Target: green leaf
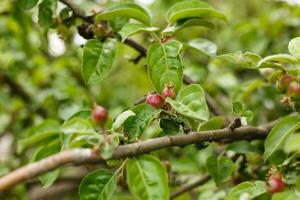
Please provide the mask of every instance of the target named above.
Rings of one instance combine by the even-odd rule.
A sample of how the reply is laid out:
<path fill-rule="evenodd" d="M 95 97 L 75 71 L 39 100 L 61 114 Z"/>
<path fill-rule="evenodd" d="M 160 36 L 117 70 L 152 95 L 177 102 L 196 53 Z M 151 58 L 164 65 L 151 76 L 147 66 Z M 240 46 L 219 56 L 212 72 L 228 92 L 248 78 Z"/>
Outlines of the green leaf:
<path fill-rule="evenodd" d="M 251 145 L 250 142 L 246 141 L 236 141 L 238 142 L 233 142 L 228 145 L 227 148 L 228 151 L 234 151 L 240 154 L 247 154 L 253 152 L 257 152 L 257 151 L 254 146 Z"/>
<path fill-rule="evenodd" d="M 71 118 L 71 119 L 65 122 L 61 127 L 61 133 L 62 131 L 61 138 L 65 148 L 68 148 L 70 143 L 72 139 L 76 139 L 74 137 L 78 136 L 87 135 L 96 135 L 96 133 L 94 129 L 92 124 L 89 121 L 82 118 Z"/>
<path fill-rule="evenodd" d="M 249 182 L 245 182 L 241 183 L 234 188 L 226 197 L 225 200 L 236 200 L 241 199 L 241 196 L 244 195 L 248 197 L 247 199 L 253 199 L 266 192 L 266 187 L 265 182 L 261 181 L 256 181 L 253 183 Z"/>
<path fill-rule="evenodd" d="M 26 138 L 22 139 L 19 141 L 18 142 L 18 147 L 17 152 L 20 153 L 24 151 L 27 148 L 36 144 L 44 141 L 48 139 L 49 138 L 51 138 L 56 135 L 59 136 L 60 131 L 59 126 L 60 126 L 58 122 L 53 120 L 45 120 L 45 121 L 35 126 L 34 126 L 27 131 Z"/>
<path fill-rule="evenodd" d="M 79 187 L 79 191 L 80 199 L 83 200 L 108 200 L 112 199 L 112 197 L 116 188 L 117 180 L 117 174 L 105 169 L 101 169 L 94 171 L 84 177 Z"/>
<path fill-rule="evenodd" d="M 257 65 L 257 68 L 271 68 L 280 69 L 284 69 L 284 67 L 279 63 L 289 63 L 294 65 L 298 63 L 299 63 L 298 59 L 291 55 L 287 54 L 278 54 L 274 55 L 268 56 L 259 61 Z"/>
<path fill-rule="evenodd" d="M 233 53 L 225 54 L 218 56 L 218 57 L 227 61 L 235 64 L 239 66 L 239 67 L 248 68 L 255 68 L 257 67 L 257 63 L 261 60 L 261 57 L 258 55 L 254 53 L 250 52 L 246 52 L 244 53 L 240 51 Z"/>
<path fill-rule="evenodd" d="M 136 4 L 132 3 L 120 3 L 115 6 L 111 8 L 107 11 L 100 14 L 96 16 L 96 21 L 105 20 L 109 20 L 117 18 L 117 17 L 130 18 L 134 19 L 148 26 L 152 25 L 151 24 L 151 18 L 147 11 L 143 8 Z"/>
<path fill-rule="evenodd" d="M 253 112 L 249 110 L 248 110 L 243 113 L 243 117 L 245 117 L 247 121 L 252 121 L 254 116 Z"/>
<path fill-rule="evenodd" d="M 207 121 L 209 118 L 209 112 L 207 104 L 206 105 L 205 95 L 204 91 L 200 85 L 196 84 L 192 84 L 188 86 L 187 86 L 181 90 L 179 92 L 175 100 L 168 98 L 166 100 L 167 103 L 171 104 L 171 105 L 176 112 L 187 117 L 199 120 Z"/>
<path fill-rule="evenodd" d="M 201 38 L 197 38 L 199 39 L 195 39 L 188 42 L 187 45 L 192 48 L 199 51 L 200 52 L 208 56 L 212 56 L 210 57 L 216 56 L 217 49 L 217 45 L 209 40 Z"/>
<path fill-rule="evenodd" d="M 182 44 L 175 40 L 173 40 L 166 43 L 160 44 L 156 44 L 152 45 L 148 51 L 147 57 L 148 73 L 151 80 L 158 93 L 161 93 L 166 84 L 172 82 L 177 93 L 181 86 L 183 78 L 183 65 L 179 54 L 182 48 Z"/>
<path fill-rule="evenodd" d="M 265 141 L 264 146 L 265 146 L 264 159 L 266 160 L 271 156 L 278 150 L 280 149 L 286 140 L 289 135 L 290 135 L 298 129 L 300 128 L 300 116 L 287 116 L 279 121 L 272 129 L 270 133 L 268 135 Z"/>
<path fill-rule="evenodd" d="M 182 1 L 174 4 L 167 12 L 166 16 L 168 23 L 172 24 L 179 20 L 189 18 L 204 18 L 213 19 L 213 18 L 222 20 L 226 21 L 226 18 L 224 14 L 218 11 L 205 2 L 196 0 L 185 0 L 187 1 Z"/>
<path fill-rule="evenodd" d="M 166 135 L 173 135 L 178 134 L 180 130 L 180 126 L 179 123 L 171 119 L 166 119 L 164 118 L 160 120 L 160 126 L 163 130 L 163 134 Z"/>
<path fill-rule="evenodd" d="M 115 131 L 116 131 L 124 124 L 127 119 L 136 115 L 133 111 L 129 110 L 122 112 L 115 120 L 112 126 L 112 130 Z"/>
<path fill-rule="evenodd" d="M 289 136 L 285 142 L 283 147 L 284 151 L 284 152 L 289 153 L 300 151 L 300 145 L 299 147 L 300 141 L 300 135 L 299 133 L 297 134 L 293 134 Z"/>
<path fill-rule="evenodd" d="M 127 181 L 129 189 L 134 196 L 139 200 L 169 200 L 169 191 L 167 174 L 164 168 L 158 159 L 153 156 L 149 155 L 143 155 L 138 157 L 130 159 L 127 162 L 126 170 L 127 174 Z"/>
<path fill-rule="evenodd" d="M 112 38 L 108 38 L 103 42 L 101 42 L 95 39 L 89 40 L 85 46 L 83 50 L 83 58 L 82 73 L 84 80 L 86 84 L 93 84 L 97 83 L 101 81 L 108 75 L 111 70 L 116 55 L 117 47 L 117 40 Z"/>
<path fill-rule="evenodd" d="M 126 24 L 126 25 L 122 27 L 121 31 L 119 32 L 121 36 L 123 42 L 130 36 L 140 32 L 155 32 L 159 31 L 159 28 L 157 27 L 150 27 L 140 24 L 135 24 L 129 23 L 131 24 Z"/>
<path fill-rule="evenodd" d="M 300 37 L 295 37 L 297 38 L 294 38 L 289 42 L 288 47 L 290 54 L 291 54 L 297 58 L 300 58 Z"/>
<path fill-rule="evenodd" d="M 299 195 L 295 195 L 297 194 L 293 191 L 291 190 L 287 191 L 284 191 L 279 193 L 275 193 L 272 197 L 272 200 L 294 200 L 299 199 Z"/>
<path fill-rule="evenodd" d="M 222 128 L 222 127 L 224 123 L 224 117 L 220 116 L 215 116 L 217 117 L 214 117 L 210 119 L 208 120 L 210 121 L 205 122 L 200 126 L 199 131 L 216 130 Z"/>
<path fill-rule="evenodd" d="M 130 109 L 135 113 L 135 116 L 132 117 L 125 121 L 125 129 L 129 136 L 129 140 L 132 141 L 133 141 L 137 138 L 142 134 L 146 127 L 148 127 L 151 122 L 152 122 L 154 118 L 156 118 L 159 112 L 160 111 L 147 104 L 140 104 Z"/>
<path fill-rule="evenodd" d="M 71 120 L 73 118 L 80 118 L 87 119 L 91 119 L 91 110 L 81 110 L 77 112 L 70 116 L 66 121 Z"/>
<path fill-rule="evenodd" d="M 232 103 L 232 109 L 234 113 L 240 116 L 241 115 L 243 115 L 245 109 L 244 104 L 240 103 L 242 102 L 236 101 Z"/>
<path fill-rule="evenodd" d="M 23 8 L 24 9 L 29 9 L 33 8 L 37 4 L 39 0 L 18 0 L 18 2 L 19 6 Z"/>
<path fill-rule="evenodd" d="M 60 145 L 57 145 L 53 146 L 49 146 L 43 147 L 37 150 L 38 151 L 34 154 L 33 161 L 38 161 L 49 156 L 57 153 L 60 152 L 61 148 L 61 146 Z M 57 178 L 59 174 L 59 169 L 56 169 L 56 170 L 46 173 L 40 176 L 39 178 L 44 188 L 50 187 L 54 182 Z"/>
<path fill-rule="evenodd" d="M 43 0 L 39 5 L 38 19 L 38 23 L 42 26 L 48 28 L 50 28 L 52 26 L 53 22 L 53 15 L 54 15 L 57 4 L 57 0 Z"/>
<path fill-rule="evenodd" d="M 217 185 L 229 178 L 233 172 L 234 168 L 234 164 L 231 159 L 230 159 L 226 157 L 221 157 L 211 156 L 207 159 L 206 164 L 206 166 L 209 173 Z"/>

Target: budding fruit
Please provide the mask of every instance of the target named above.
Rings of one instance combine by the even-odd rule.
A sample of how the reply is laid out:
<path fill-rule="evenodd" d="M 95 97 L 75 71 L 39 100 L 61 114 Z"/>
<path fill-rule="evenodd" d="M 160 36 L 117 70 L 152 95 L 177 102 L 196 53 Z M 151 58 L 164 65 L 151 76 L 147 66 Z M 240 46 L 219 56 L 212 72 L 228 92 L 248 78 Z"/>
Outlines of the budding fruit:
<path fill-rule="evenodd" d="M 280 175 L 274 176 L 270 177 L 267 182 L 267 191 L 271 193 L 276 193 L 282 191 L 284 189 L 285 185 Z"/>
<path fill-rule="evenodd" d="M 92 111 L 92 118 L 94 122 L 100 124 L 104 124 L 107 120 L 108 116 L 108 112 L 107 112 L 106 108 L 103 107 L 99 105 L 95 104 Z"/>
<path fill-rule="evenodd" d="M 288 95 L 291 96 L 292 99 L 296 100 L 300 100 L 300 83 L 295 81 L 291 82 L 288 88 Z"/>
<path fill-rule="evenodd" d="M 176 92 L 172 83 L 171 84 L 167 84 L 163 90 L 162 93 L 163 98 L 168 98 L 166 97 L 174 98 L 176 96 Z"/>
<path fill-rule="evenodd" d="M 278 91 L 282 93 L 284 93 L 288 90 L 290 83 L 296 80 L 296 79 L 297 78 L 292 75 L 286 74 L 284 75 L 277 81 L 276 86 Z"/>
<path fill-rule="evenodd" d="M 164 100 L 160 95 L 156 94 L 150 94 L 148 95 L 147 95 L 146 99 L 146 103 L 153 106 L 153 107 L 157 108 L 161 108 L 163 106 L 164 102 Z"/>

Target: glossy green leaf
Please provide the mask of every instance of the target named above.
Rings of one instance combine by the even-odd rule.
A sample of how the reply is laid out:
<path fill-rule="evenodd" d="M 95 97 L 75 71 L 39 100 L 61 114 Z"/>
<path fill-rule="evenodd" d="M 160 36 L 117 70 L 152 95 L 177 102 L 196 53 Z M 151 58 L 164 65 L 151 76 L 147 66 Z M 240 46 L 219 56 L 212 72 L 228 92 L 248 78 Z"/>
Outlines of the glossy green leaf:
<path fill-rule="evenodd" d="M 33 161 L 38 161 L 49 156 L 54 154 L 60 152 L 61 148 L 61 146 L 60 145 L 57 145 L 53 146 L 46 146 L 41 148 L 34 154 Z M 56 170 L 49 172 L 46 173 L 40 176 L 39 178 L 44 188 L 50 187 L 54 182 L 57 178 L 59 174 L 59 169 L 56 169 Z"/>
<path fill-rule="evenodd" d="M 211 57 L 216 56 L 217 50 L 217 45 L 209 40 L 201 38 L 197 38 L 199 39 L 194 39 L 188 42 L 187 45 L 192 48 L 199 51 L 200 52 L 206 55 L 211 56 Z"/>
<path fill-rule="evenodd" d="M 130 109 L 135 113 L 135 116 L 132 117 L 125 121 L 125 129 L 128 135 L 129 135 L 129 139 L 130 141 L 134 141 L 137 138 L 142 134 L 146 127 L 148 127 L 151 122 L 152 122 L 154 118 L 156 118 L 159 112 L 160 111 L 151 106 L 147 104 L 140 104 Z"/>
<path fill-rule="evenodd" d="M 119 31 L 120 35 L 121 35 L 122 41 L 123 42 L 130 36 L 140 32 L 156 32 L 160 29 L 157 27 L 149 27 L 142 24 L 135 24 L 129 23 L 122 27 L 121 31 Z"/>
<path fill-rule="evenodd" d="M 18 2 L 19 6 L 25 9 L 29 9 L 33 8 L 37 4 L 39 0 L 18 0 Z"/>
<path fill-rule="evenodd" d="M 84 80 L 86 84 L 93 84 L 97 83 L 101 81 L 108 75 L 111 70 L 116 55 L 117 47 L 117 40 L 112 38 L 108 38 L 103 42 L 101 42 L 95 39 L 89 40 L 85 46 L 83 52 L 83 58 L 82 73 Z"/>
<path fill-rule="evenodd" d="M 234 170 L 234 164 L 231 159 L 230 159 L 226 157 L 221 157 L 211 156 L 207 159 L 206 164 L 206 166 L 209 173 L 217 185 L 224 181 L 228 178 L 230 177 Z"/>
<path fill-rule="evenodd" d="M 129 189 L 134 196 L 139 200 L 168 200 L 169 198 L 168 178 L 165 169 L 157 158 L 153 156 L 149 155 L 144 155 L 134 158 L 128 160 L 126 168 L 127 176 L 127 181 Z"/>
<path fill-rule="evenodd" d="M 245 108 L 244 104 L 238 101 L 236 101 L 232 103 L 232 109 L 234 113 L 238 115 L 242 115 L 244 113 L 245 109 Z"/>
<path fill-rule="evenodd" d="M 290 54 L 291 54 L 297 58 L 300 58 L 300 37 L 295 37 L 297 38 L 294 38 L 289 42 L 288 47 Z"/>
<path fill-rule="evenodd" d="M 218 57 L 227 61 L 235 64 L 239 66 L 239 67 L 248 68 L 255 68 L 257 67 L 257 63 L 261 60 L 261 57 L 258 55 L 254 53 L 250 52 L 246 52 L 244 53 L 240 51 L 233 53 L 225 54 L 218 56 Z"/>
<path fill-rule="evenodd" d="M 38 23 L 42 26 L 46 28 L 50 28 L 52 26 L 53 22 L 53 16 L 55 12 L 57 4 L 57 0 L 43 0 L 39 5 L 38 19 Z"/>
<path fill-rule="evenodd" d="M 215 116 L 217 117 L 213 117 L 206 122 L 205 122 L 200 126 L 199 131 L 216 130 L 222 128 L 222 127 L 224 123 L 224 117 L 220 116 Z"/>
<path fill-rule="evenodd" d="M 29 129 L 26 134 L 26 138 L 22 139 L 18 142 L 18 148 L 17 152 L 20 153 L 30 146 L 33 146 L 48 139 L 49 138 L 51 138 L 56 135 L 59 136 L 60 132 L 59 126 L 60 126 L 58 122 L 53 120 L 45 120 L 45 121 Z"/>
<path fill-rule="evenodd" d="M 245 182 L 241 183 L 238 185 L 226 196 L 225 200 L 236 200 L 241 199 L 242 196 L 247 196 L 248 198 L 246 199 L 253 199 L 258 196 L 266 192 L 266 186 L 265 182 L 261 181 L 256 181 L 253 183 L 249 182 Z"/>
<path fill-rule="evenodd" d="M 112 127 L 112 130 L 115 131 L 121 127 L 127 119 L 136 115 L 133 111 L 129 110 L 122 112 L 115 120 Z"/>
<path fill-rule="evenodd" d="M 207 104 L 206 105 L 205 95 L 204 91 L 200 85 L 196 84 L 192 84 L 188 86 L 187 86 L 181 90 L 179 92 L 175 100 L 168 98 L 166 100 L 167 103 L 171 104 L 171 105 L 175 111 L 187 117 L 199 120 L 207 121 L 209 118 L 209 112 Z"/>
<path fill-rule="evenodd" d="M 182 47 L 181 43 L 175 40 L 168 41 L 170 42 L 160 44 L 156 44 L 152 45 L 148 51 L 147 57 L 148 73 L 151 80 L 158 93 L 161 93 L 166 84 L 172 82 L 177 93 L 181 86 L 183 78 L 183 65 L 180 56 L 180 52 Z"/>
<path fill-rule="evenodd" d="M 83 200 L 108 200 L 112 199 L 112 197 L 116 188 L 117 182 L 117 174 L 105 169 L 101 169 L 94 171 L 84 177 L 79 187 L 79 191 L 80 199 Z"/>
<path fill-rule="evenodd" d="M 264 58 L 258 62 L 257 67 L 260 68 L 269 68 L 284 69 L 284 67 L 279 63 L 287 63 L 295 65 L 295 64 L 299 63 L 298 59 L 291 55 L 287 54 L 277 54 L 275 55 L 271 55 Z"/>
<path fill-rule="evenodd" d="M 264 159 L 266 160 L 271 156 L 278 150 L 280 149 L 286 140 L 288 136 L 300 128 L 300 116 L 287 116 L 279 121 L 272 129 L 270 133 L 268 135 L 265 141 L 264 146 L 265 146 Z"/>
<path fill-rule="evenodd" d="M 210 19 L 214 18 L 219 19 L 226 21 L 226 18 L 224 14 L 218 11 L 205 2 L 196 0 L 185 0 L 187 1 L 182 1 L 175 4 L 169 9 L 166 15 L 166 16 L 168 23 L 172 24 L 181 19 L 192 18 L 206 18 Z"/>
<path fill-rule="evenodd" d="M 118 3 L 117 5 L 102 13 L 96 16 L 96 21 L 104 20 L 108 20 L 118 18 L 116 17 L 130 18 L 134 19 L 148 26 L 152 25 L 151 24 L 151 18 L 147 11 L 143 8 L 136 4 L 132 3 Z"/>

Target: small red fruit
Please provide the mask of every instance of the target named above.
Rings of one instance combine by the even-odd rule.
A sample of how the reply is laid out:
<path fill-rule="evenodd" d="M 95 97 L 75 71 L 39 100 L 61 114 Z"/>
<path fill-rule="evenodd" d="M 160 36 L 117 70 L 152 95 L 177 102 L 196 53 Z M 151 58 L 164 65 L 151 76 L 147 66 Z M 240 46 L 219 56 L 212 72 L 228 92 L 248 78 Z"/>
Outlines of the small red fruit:
<path fill-rule="evenodd" d="M 300 100 L 300 83 L 295 81 L 291 82 L 288 88 L 288 95 L 292 97 L 292 99 L 296 100 Z"/>
<path fill-rule="evenodd" d="M 107 120 L 108 116 L 108 112 L 107 112 L 106 108 L 103 107 L 99 105 L 95 104 L 92 111 L 92 118 L 95 123 L 104 124 Z"/>
<path fill-rule="evenodd" d="M 162 92 L 163 99 L 164 98 L 168 98 L 166 97 L 174 98 L 176 96 L 176 92 L 172 83 L 171 84 L 167 84 L 164 88 Z"/>
<path fill-rule="evenodd" d="M 161 108 L 163 106 L 164 102 L 164 100 L 160 95 L 156 94 L 151 94 L 147 95 L 146 99 L 146 103 L 151 105 L 156 108 Z"/>
<path fill-rule="evenodd" d="M 288 90 L 290 83 L 296 80 L 296 77 L 292 75 L 286 74 L 284 75 L 277 81 L 276 86 L 279 92 L 284 93 Z"/>
<path fill-rule="evenodd" d="M 279 192 L 283 190 L 285 186 L 284 182 L 282 180 L 281 176 L 273 176 L 275 177 L 270 177 L 267 182 L 267 191 L 271 193 L 275 193 Z"/>

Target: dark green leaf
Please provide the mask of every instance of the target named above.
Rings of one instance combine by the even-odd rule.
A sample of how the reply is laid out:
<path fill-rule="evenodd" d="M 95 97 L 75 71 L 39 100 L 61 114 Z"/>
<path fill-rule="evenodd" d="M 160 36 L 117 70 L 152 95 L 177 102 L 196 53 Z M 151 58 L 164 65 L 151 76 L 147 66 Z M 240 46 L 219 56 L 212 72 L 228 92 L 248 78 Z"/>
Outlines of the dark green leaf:
<path fill-rule="evenodd" d="M 220 116 L 218 116 L 211 118 L 211 119 L 206 122 L 205 122 L 200 126 L 199 131 L 216 130 L 222 128 L 222 127 L 224 123 L 224 117 Z"/>
<path fill-rule="evenodd" d="M 160 126 L 163 130 L 163 133 L 166 135 L 173 135 L 178 134 L 180 127 L 179 123 L 171 119 L 161 119 L 160 122 Z"/>
<path fill-rule="evenodd" d="M 149 155 L 143 155 L 136 158 L 128 159 L 126 168 L 127 174 L 127 181 L 129 189 L 135 197 L 139 200 L 169 200 L 169 194 L 168 181 L 167 174 L 164 168 L 158 159 L 153 156 Z"/>
<path fill-rule="evenodd" d="M 116 188 L 117 180 L 117 174 L 105 169 L 100 169 L 95 171 L 94 171 L 89 174 L 85 177 L 83 179 L 79 187 L 79 191 L 80 199 L 83 200 L 108 200 L 112 199 L 112 195 L 113 195 Z"/>
<path fill-rule="evenodd" d="M 83 57 L 82 74 L 86 84 L 93 84 L 97 83 L 101 81 L 108 75 L 111 70 L 116 55 L 117 47 L 117 40 L 112 38 L 108 38 L 103 42 L 101 42 L 95 39 L 89 40 L 85 46 L 83 52 Z"/>
<path fill-rule="evenodd" d="M 240 116 L 241 115 L 243 115 L 245 109 L 243 104 L 241 102 L 237 101 L 235 102 L 233 102 L 232 107 L 232 109 L 234 113 Z"/>
<path fill-rule="evenodd" d="M 171 82 L 174 86 L 177 93 L 181 86 L 183 78 L 183 65 L 179 54 L 182 48 L 182 44 L 175 40 L 173 40 L 166 43 L 160 44 L 156 44 L 152 45 L 148 51 L 147 57 L 148 73 L 151 80 L 158 93 L 161 93 L 163 89 L 167 84 Z"/>
<path fill-rule="evenodd" d="M 50 28 L 52 26 L 53 22 L 53 16 L 55 12 L 57 4 L 57 0 L 44 0 L 39 4 L 38 21 L 41 26 L 42 26 L 46 28 Z"/>
<path fill-rule="evenodd" d="M 207 159 L 206 164 L 206 166 L 209 173 L 217 185 L 224 181 L 228 178 L 230 177 L 234 170 L 234 163 L 230 159 L 226 157 L 221 157 L 211 156 Z"/>
<path fill-rule="evenodd" d="M 133 111 L 129 110 L 127 111 L 125 111 L 120 114 L 115 120 L 113 124 L 112 129 L 113 131 L 117 131 L 125 122 L 127 119 L 136 115 Z"/>

